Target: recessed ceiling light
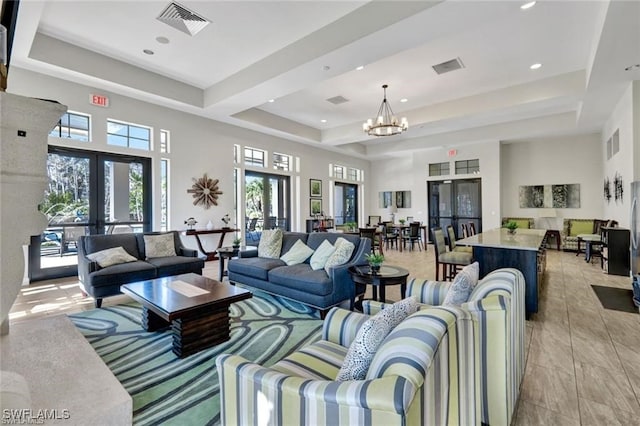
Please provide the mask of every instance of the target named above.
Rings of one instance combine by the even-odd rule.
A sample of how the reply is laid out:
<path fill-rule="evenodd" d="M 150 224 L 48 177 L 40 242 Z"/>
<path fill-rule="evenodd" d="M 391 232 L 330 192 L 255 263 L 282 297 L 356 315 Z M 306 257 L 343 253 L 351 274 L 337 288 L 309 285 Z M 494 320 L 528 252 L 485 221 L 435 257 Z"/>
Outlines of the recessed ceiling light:
<path fill-rule="evenodd" d="M 530 1 L 520 6 L 521 9 L 524 10 L 528 9 L 532 7 L 536 4 L 536 1 Z"/>
<path fill-rule="evenodd" d="M 540 63 L 536 63 L 532 65 L 531 64 L 530 69 L 535 70 L 536 70 L 542 67 L 542 64 Z"/>
<path fill-rule="evenodd" d="M 401 104 L 402 103 L 404 103 L 408 102 L 408 99 L 407 98 L 404 98 L 400 99 Z"/>
<path fill-rule="evenodd" d="M 360 66 L 359 66 L 355 69 L 359 71 L 364 69 L 364 66 L 362 65 Z"/>
<path fill-rule="evenodd" d="M 156 36 L 156 41 L 161 44 L 168 44 L 170 41 L 167 37 L 159 36 L 157 38 Z"/>
<path fill-rule="evenodd" d="M 269 99 L 268 102 L 271 103 L 275 102 L 275 99 Z"/>
<path fill-rule="evenodd" d="M 148 55 L 154 55 L 154 51 L 153 51 L 149 49 L 144 49 L 143 52 Z"/>
<path fill-rule="evenodd" d="M 328 121 L 326 119 L 322 119 L 321 121 L 322 123 L 326 123 Z"/>

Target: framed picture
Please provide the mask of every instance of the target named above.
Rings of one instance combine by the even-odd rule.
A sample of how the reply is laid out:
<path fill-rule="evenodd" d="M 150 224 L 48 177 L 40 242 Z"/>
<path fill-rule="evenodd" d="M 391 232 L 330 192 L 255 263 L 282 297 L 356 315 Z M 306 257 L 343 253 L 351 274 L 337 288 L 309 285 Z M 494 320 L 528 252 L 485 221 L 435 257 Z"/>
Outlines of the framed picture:
<path fill-rule="evenodd" d="M 321 214 L 322 210 L 322 199 L 315 198 L 311 198 L 313 199 L 310 199 L 310 215 L 312 216 Z"/>
<path fill-rule="evenodd" d="M 322 180 L 312 179 L 310 179 L 310 197 L 322 197 Z"/>

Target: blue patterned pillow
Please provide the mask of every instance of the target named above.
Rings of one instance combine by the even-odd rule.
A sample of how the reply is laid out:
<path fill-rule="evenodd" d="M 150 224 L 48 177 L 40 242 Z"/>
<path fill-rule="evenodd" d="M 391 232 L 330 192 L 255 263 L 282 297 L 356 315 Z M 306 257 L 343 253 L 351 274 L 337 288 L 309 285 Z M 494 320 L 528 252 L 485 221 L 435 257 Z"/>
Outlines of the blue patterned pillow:
<path fill-rule="evenodd" d="M 391 331 L 404 320 L 404 319 L 418 310 L 420 305 L 417 298 L 413 295 L 391 305 L 386 304 L 380 313 L 390 325 Z"/>
<path fill-rule="evenodd" d="M 273 230 L 266 230 L 262 231 L 262 232 L 258 247 L 258 256 L 264 258 L 279 259 L 281 250 L 282 249 L 283 231 L 280 229 Z"/>
<path fill-rule="evenodd" d="M 478 282 L 479 276 L 479 265 L 477 261 L 464 267 L 456 276 L 449 290 L 448 291 L 442 304 L 444 306 L 460 306 L 468 301 L 469 296 Z"/>
<path fill-rule="evenodd" d="M 338 381 L 361 380 L 365 378 L 372 360 L 379 346 L 390 332 L 391 328 L 385 317 L 382 317 L 382 312 L 368 319 L 359 329 L 354 340 L 349 347 L 342 366 L 335 380 Z"/>

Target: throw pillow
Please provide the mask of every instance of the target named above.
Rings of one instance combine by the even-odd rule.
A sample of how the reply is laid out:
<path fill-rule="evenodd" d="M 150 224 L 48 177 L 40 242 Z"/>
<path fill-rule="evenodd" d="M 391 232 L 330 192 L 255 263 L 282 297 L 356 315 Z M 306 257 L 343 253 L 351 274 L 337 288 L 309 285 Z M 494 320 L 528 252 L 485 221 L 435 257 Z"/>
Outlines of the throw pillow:
<path fill-rule="evenodd" d="M 144 235 L 145 251 L 147 259 L 154 258 L 163 257 L 176 256 L 174 240 L 174 236 L 171 232 L 167 234 L 151 235 Z"/>
<path fill-rule="evenodd" d="M 328 240 L 324 240 L 311 256 L 310 263 L 312 270 L 318 270 L 324 268 L 325 265 L 330 256 L 335 252 L 336 248 Z"/>
<path fill-rule="evenodd" d="M 391 330 L 392 330 L 410 315 L 416 312 L 419 309 L 420 305 L 416 296 L 410 296 L 400 301 L 396 302 L 391 305 L 386 305 L 380 313 L 385 319 L 389 325 Z"/>
<path fill-rule="evenodd" d="M 372 360 L 379 346 L 390 332 L 391 328 L 385 318 L 381 315 L 383 311 L 372 317 L 363 324 L 358 331 L 354 340 L 351 344 L 344 359 L 343 364 L 335 380 L 337 381 L 364 380 Z"/>
<path fill-rule="evenodd" d="M 477 285 L 479 277 L 479 265 L 477 261 L 464 267 L 456 276 L 447 293 L 443 302 L 443 306 L 459 306 L 468 301 L 468 299 L 474 287 Z"/>
<path fill-rule="evenodd" d="M 86 255 L 91 260 L 97 262 L 99 266 L 103 268 L 114 265 L 124 263 L 132 262 L 139 260 L 135 257 L 130 255 L 122 246 L 112 248 L 103 250 Z"/>
<path fill-rule="evenodd" d="M 297 240 L 288 252 L 281 256 L 280 259 L 284 261 L 289 266 L 298 264 L 302 263 L 310 256 L 314 253 L 312 249 L 305 244 L 302 240 Z"/>
<path fill-rule="evenodd" d="M 263 231 L 259 242 L 258 249 L 258 257 L 274 259 L 279 259 L 282 247 L 283 231 L 280 229 L 275 229 L 273 230 L 267 230 Z"/>
<path fill-rule="evenodd" d="M 352 254 L 355 249 L 355 245 L 344 238 L 341 237 L 336 240 L 335 246 L 335 250 L 331 256 L 327 260 L 324 267 L 325 271 L 329 274 L 329 269 L 332 267 L 344 264 L 348 262 Z"/>

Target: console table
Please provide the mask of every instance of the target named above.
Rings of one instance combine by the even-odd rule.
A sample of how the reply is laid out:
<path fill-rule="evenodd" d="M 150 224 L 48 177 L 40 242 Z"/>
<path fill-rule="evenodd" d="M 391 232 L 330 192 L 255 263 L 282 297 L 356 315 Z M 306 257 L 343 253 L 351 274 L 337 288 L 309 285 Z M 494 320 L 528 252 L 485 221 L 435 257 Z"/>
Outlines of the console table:
<path fill-rule="evenodd" d="M 207 229 L 197 230 L 187 230 L 186 235 L 190 236 L 192 235 L 196 237 L 196 241 L 200 250 L 206 255 L 206 260 L 209 261 L 218 259 L 217 250 L 221 248 L 223 244 L 226 233 L 230 233 L 239 232 L 239 229 L 231 228 L 218 228 L 220 229 L 205 230 Z M 219 239 L 218 246 L 214 250 L 210 251 L 205 250 L 200 237 L 202 235 L 206 235 L 208 234 L 221 234 Z"/>

